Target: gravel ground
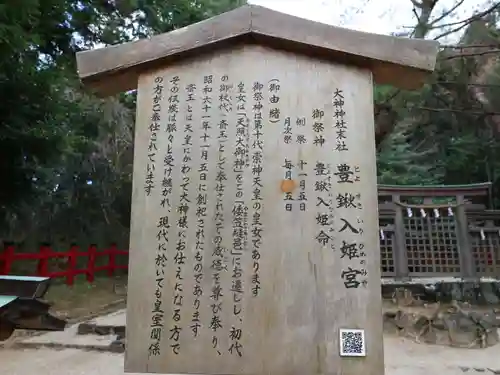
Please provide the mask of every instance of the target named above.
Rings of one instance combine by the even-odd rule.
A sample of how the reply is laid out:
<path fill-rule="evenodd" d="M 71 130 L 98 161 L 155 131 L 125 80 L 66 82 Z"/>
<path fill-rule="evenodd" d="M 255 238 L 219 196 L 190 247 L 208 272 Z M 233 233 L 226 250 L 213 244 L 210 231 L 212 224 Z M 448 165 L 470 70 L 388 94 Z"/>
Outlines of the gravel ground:
<path fill-rule="evenodd" d="M 475 350 L 455 349 L 444 347 L 419 345 L 399 338 L 387 338 L 385 342 L 386 358 L 386 375 L 449 375 L 500 374 L 500 363 L 499 348 L 495 346 L 484 350 Z M 59 350 L 43 349 L 0 349 L 0 370 L 2 374 L 17 375 L 123 375 L 123 354 L 92 352 L 70 349 Z"/>
<path fill-rule="evenodd" d="M 495 374 L 500 375 L 500 345 L 484 349 L 471 350 L 432 345 L 418 344 L 408 339 L 392 336 L 385 336 L 384 341 L 386 368 L 386 375 L 473 375 L 477 374 L 490 375 Z M 123 375 L 123 354 L 115 354 L 108 352 L 85 351 L 78 349 L 14 349 L 0 348 L 0 374 L 15 375 Z M 36 337 L 23 340 L 24 342 L 55 343 L 66 344 L 93 345 L 100 344 L 104 341 L 111 341 L 112 337 L 82 336 L 76 335 L 76 327 L 71 327 L 64 332 L 55 332 Z M 125 310 L 95 319 L 94 323 L 118 325 L 125 323 Z"/>

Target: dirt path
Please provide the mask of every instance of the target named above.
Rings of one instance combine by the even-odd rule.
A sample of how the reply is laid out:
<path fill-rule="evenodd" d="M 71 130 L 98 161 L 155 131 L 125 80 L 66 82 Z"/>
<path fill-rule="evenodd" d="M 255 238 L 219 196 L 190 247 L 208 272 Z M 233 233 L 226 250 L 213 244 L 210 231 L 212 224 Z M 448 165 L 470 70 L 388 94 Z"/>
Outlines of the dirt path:
<path fill-rule="evenodd" d="M 384 344 L 386 355 L 386 375 L 481 375 L 500 374 L 500 347 L 496 346 L 487 349 L 477 350 L 456 349 L 445 347 L 420 345 L 405 339 L 394 337 L 386 337 Z M 92 352 L 70 349 L 59 350 L 43 349 L 0 349 L 0 371 L 5 374 L 13 375 L 123 375 L 123 355 L 104 352 Z"/>
<path fill-rule="evenodd" d="M 20 341 L 31 344 L 31 348 L 0 348 L 0 374 L 21 375 L 123 375 L 123 355 L 109 352 L 89 351 L 78 349 L 61 349 L 33 348 L 46 344 L 57 344 L 62 347 L 67 346 L 86 348 L 91 346 L 106 348 L 116 337 L 81 336 L 76 334 L 76 325 L 62 332 L 53 332 L 34 337 L 19 337 Z M 500 374 L 500 344 L 486 349 L 470 350 L 431 345 L 417 344 L 407 339 L 387 335 L 384 340 L 386 375 L 485 375 Z M 55 285 L 48 297 L 55 305 L 56 314 L 72 321 L 77 321 L 82 317 L 94 313 L 102 312 L 102 306 L 122 298 L 116 291 L 117 280 L 102 279 L 93 284 L 80 283 L 70 288 L 63 285 Z M 92 320 L 93 322 L 104 325 L 125 325 L 125 309 Z M 123 284 L 123 280 L 117 282 Z M 92 300 L 92 304 L 87 303 Z"/>
<path fill-rule="evenodd" d="M 0 348 L 0 373 L 11 375 L 123 375 L 123 354 L 117 354 L 107 351 L 111 342 L 115 340 L 116 336 L 77 335 L 77 325 L 73 325 L 63 332 L 52 332 L 39 336 L 20 339 L 21 343 L 14 348 L 7 346 Z M 386 375 L 490 375 L 494 374 L 500 375 L 500 344 L 484 349 L 463 349 L 434 345 L 418 344 L 408 339 L 392 335 L 385 335 L 384 340 L 384 345 L 386 368 Z M 90 320 L 94 324 L 116 326 L 125 325 L 126 310 L 121 310 Z M 44 345 L 56 345 L 64 349 L 57 349 L 40 348 Z M 81 349 L 67 349 L 68 346 Z M 91 347 L 95 351 L 87 351 Z"/>

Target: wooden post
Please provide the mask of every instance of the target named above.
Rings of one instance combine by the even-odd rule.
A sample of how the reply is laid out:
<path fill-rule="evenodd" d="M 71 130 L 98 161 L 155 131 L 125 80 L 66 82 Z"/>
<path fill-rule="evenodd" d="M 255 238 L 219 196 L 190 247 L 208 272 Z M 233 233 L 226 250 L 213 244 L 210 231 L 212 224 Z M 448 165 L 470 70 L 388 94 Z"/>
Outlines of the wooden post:
<path fill-rule="evenodd" d="M 400 195 L 393 195 L 394 208 L 395 212 L 395 243 L 393 249 L 394 253 L 395 269 L 395 278 L 400 281 L 405 280 L 409 279 L 408 257 L 406 242 L 406 231 L 404 219 L 403 210 L 401 206 L 399 205 L 400 201 Z"/>
<path fill-rule="evenodd" d="M 50 246 L 50 244 L 46 243 L 40 245 L 39 252 L 39 258 L 37 268 L 37 276 L 45 276 L 43 277 L 49 276 L 49 258 L 52 256 L 53 252 Z"/>
<path fill-rule="evenodd" d="M 79 248 L 76 244 L 72 244 L 69 251 L 68 256 L 67 266 L 66 273 L 66 284 L 70 286 L 74 284 L 75 277 L 77 273 L 77 264 L 78 252 Z"/>
<path fill-rule="evenodd" d="M 405 88 L 419 88 L 434 67 L 438 46 L 436 42 L 372 35 L 316 23 L 250 4 L 203 22 L 138 42 L 77 54 L 80 78 L 103 96 L 138 87 L 132 203 L 125 371 L 138 373 L 273 374 L 353 374 L 379 375 L 384 374 L 373 101 L 373 81 Z"/>
<path fill-rule="evenodd" d="M 3 261 L 3 265 L 0 271 L 1 276 L 2 275 L 9 275 L 11 270 L 12 265 L 15 255 L 16 248 L 15 245 L 11 244 L 6 244 L 3 253 L 1 254 Z"/>
<path fill-rule="evenodd" d="M 109 253 L 108 258 L 107 273 L 108 277 L 113 277 L 115 273 L 116 267 L 117 246 L 113 243 L 108 250 Z"/>
<path fill-rule="evenodd" d="M 468 221 L 465 210 L 465 200 L 463 195 L 457 195 L 457 205 L 455 218 L 456 222 L 458 246 L 460 261 L 460 268 L 462 277 L 467 280 L 477 280 L 476 263 L 473 256 L 470 240 L 469 228 Z"/>
<path fill-rule="evenodd" d="M 94 282 L 95 278 L 95 266 L 97 250 L 97 245 L 93 244 L 89 246 L 88 251 L 88 257 L 86 274 L 86 278 L 87 282 L 91 283 Z"/>

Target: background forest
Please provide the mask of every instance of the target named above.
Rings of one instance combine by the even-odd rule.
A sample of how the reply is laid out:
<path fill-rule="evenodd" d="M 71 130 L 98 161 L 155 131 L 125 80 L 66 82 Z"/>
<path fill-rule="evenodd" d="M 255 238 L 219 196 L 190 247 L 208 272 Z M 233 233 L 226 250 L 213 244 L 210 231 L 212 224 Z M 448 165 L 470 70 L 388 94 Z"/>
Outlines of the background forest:
<path fill-rule="evenodd" d="M 75 52 L 99 45 L 115 44 L 179 28 L 242 5 L 241 0 L 15 0 L 0 0 L 0 241 L 14 241 L 31 247 L 42 241 L 63 245 L 75 242 L 83 246 L 91 242 L 104 245 L 115 242 L 127 249 L 129 230 L 135 94 L 131 93 L 103 100 L 86 93 L 81 87 L 76 75 Z M 459 35 L 458 42 L 451 45 L 442 44 L 435 73 L 421 91 L 407 92 L 385 87 L 375 87 L 379 184 L 464 184 L 489 181 L 495 183 L 490 199 L 496 207 L 500 204 L 500 2 L 487 2 L 470 18 L 449 21 L 465 1 L 457 0 L 451 8 L 437 11 L 439 0 L 400 0 L 412 2 L 415 22 L 406 37 L 444 40 L 451 35 Z"/>

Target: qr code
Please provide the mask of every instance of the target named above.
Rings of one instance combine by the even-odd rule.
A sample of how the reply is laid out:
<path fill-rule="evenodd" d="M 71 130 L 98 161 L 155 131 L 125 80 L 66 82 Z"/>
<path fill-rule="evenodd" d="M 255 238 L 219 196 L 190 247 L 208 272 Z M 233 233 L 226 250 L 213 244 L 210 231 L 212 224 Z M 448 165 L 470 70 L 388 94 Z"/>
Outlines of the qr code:
<path fill-rule="evenodd" d="M 366 356 L 365 339 L 364 330 L 356 329 L 340 329 L 340 356 Z"/>

